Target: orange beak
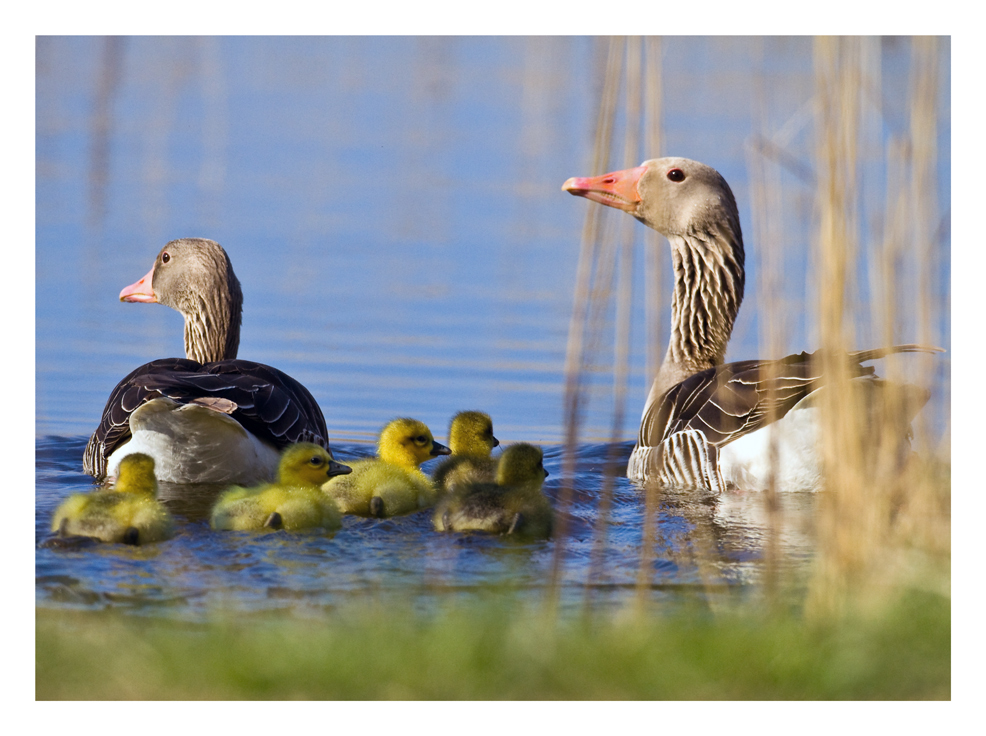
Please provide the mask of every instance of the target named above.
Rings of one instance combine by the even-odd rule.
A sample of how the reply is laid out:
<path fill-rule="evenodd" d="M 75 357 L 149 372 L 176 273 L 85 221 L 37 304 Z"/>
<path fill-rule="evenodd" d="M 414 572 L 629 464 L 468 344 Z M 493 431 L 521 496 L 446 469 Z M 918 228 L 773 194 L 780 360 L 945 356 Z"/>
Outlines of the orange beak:
<path fill-rule="evenodd" d="M 156 297 L 153 291 L 152 284 L 154 269 L 152 268 L 146 275 L 137 282 L 126 287 L 120 292 L 119 299 L 126 302 L 157 303 Z"/>
<path fill-rule="evenodd" d="M 637 188 L 640 178 L 648 167 L 640 166 L 634 168 L 610 173 L 595 177 L 572 177 L 563 184 L 562 189 L 574 195 L 583 197 L 596 202 L 632 213 L 636 210 L 641 200 Z"/>

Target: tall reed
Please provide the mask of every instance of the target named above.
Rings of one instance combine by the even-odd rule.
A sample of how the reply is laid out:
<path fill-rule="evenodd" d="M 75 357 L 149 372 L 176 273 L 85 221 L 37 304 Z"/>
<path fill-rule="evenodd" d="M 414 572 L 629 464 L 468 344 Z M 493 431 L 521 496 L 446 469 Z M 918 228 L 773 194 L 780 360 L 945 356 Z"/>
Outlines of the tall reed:
<path fill-rule="evenodd" d="M 831 385 L 815 399 L 822 418 L 821 448 L 825 480 L 816 511 L 817 546 L 806 611 L 816 618 L 836 614 L 863 592 L 916 583 L 916 569 L 933 570 L 932 585 L 947 592 L 950 520 L 948 466 L 929 457 L 929 430 L 918 412 L 940 356 L 893 356 L 875 365 L 885 381 L 877 382 L 872 403 L 849 377 L 848 350 L 905 343 L 937 344 L 944 301 L 935 291 L 941 260 L 935 178 L 940 44 L 937 39 L 913 39 L 908 133 L 888 136 L 882 89 L 881 39 L 826 37 L 814 40 L 815 87 L 810 99 L 776 132 L 765 126 L 748 155 L 753 209 L 752 240 L 759 256 L 757 280 L 761 350 L 764 357 L 781 357 L 787 350 L 794 315 L 806 314 Z M 614 370 L 613 444 L 619 439 L 623 421 L 630 291 L 627 278 L 631 233 L 623 229 L 619 246 L 604 218 L 609 214 L 604 208 L 587 208 L 566 367 L 566 447 L 564 508 L 574 477 L 579 420 L 587 390 L 584 372 L 597 361 L 601 330 L 618 273 Z M 661 77 L 659 40 L 610 40 L 599 113 L 592 174 L 608 171 L 610 151 L 616 145 L 617 103 L 622 78 L 626 104 L 622 162 L 629 168 L 645 158 L 675 153 L 661 150 Z M 792 173 L 815 198 L 809 288 L 787 295 L 784 248 L 790 248 L 785 208 L 792 198 L 781 182 L 781 167 Z M 665 338 L 658 316 L 662 311 L 659 236 L 646 232 L 647 374 L 656 372 Z M 770 596 L 780 587 L 779 540 L 784 532 L 779 490 L 772 477 L 763 495 L 766 514 L 765 581 Z M 655 522 L 661 489 L 650 483 L 644 489 L 645 505 L 638 583 L 638 601 L 647 600 L 660 528 Z M 697 516 L 683 548 L 666 552 L 676 558 L 687 548 L 705 583 L 711 582 L 716 555 L 710 517 Z M 607 479 L 602 493 L 586 600 L 600 568 L 597 558 L 604 546 L 611 481 Z M 916 441 L 923 454 L 917 457 L 901 439 L 916 412 Z M 792 150 L 792 141 L 801 128 L 814 132 L 809 151 Z M 557 536 L 553 580 L 558 584 L 565 537 Z M 638 119 L 646 120 L 643 151 L 637 129 Z M 644 70 L 635 69 L 642 53 Z"/>
<path fill-rule="evenodd" d="M 874 403 L 863 403 L 864 393 L 847 385 L 820 393 L 825 486 L 818 508 L 818 550 L 808 600 L 808 613 L 817 617 L 837 613 L 852 599 L 913 582 L 899 564 L 918 549 L 947 557 L 948 487 L 899 440 L 922 401 L 922 388 L 902 384 L 896 360 L 888 359 L 881 373 L 896 382 L 881 384 Z M 859 178 L 863 157 L 859 144 L 865 90 L 875 82 L 863 74 L 864 38 L 820 38 L 815 41 L 816 105 L 816 149 L 818 236 L 815 245 L 818 326 L 826 370 L 844 378 L 846 366 L 838 357 L 854 345 L 862 305 L 857 303 L 854 276 L 864 268 L 861 230 L 858 219 L 866 191 Z M 913 60 L 909 146 L 891 140 L 885 160 L 877 159 L 887 173 L 887 210 L 879 245 L 868 249 L 877 256 L 869 263 L 871 287 L 883 297 L 871 299 L 871 315 L 885 344 L 904 341 L 935 345 L 941 337 L 934 333 L 932 284 L 935 248 L 928 219 L 935 208 L 934 151 L 936 108 L 934 39 L 912 39 Z M 916 288 L 905 297 L 917 307 L 913 319 L 901 323 L 896 285 L 910 281 Z M 940 356 L 907 356 L 913 365 L 927 366 Z M 916 378 L 917 386 L 929 386 L 931 373 L 926 367 Z M 909 174 L 914 183 L 908 192 L 899 182 Z M 919 437 L 924 421 L 918 412 Z"/>

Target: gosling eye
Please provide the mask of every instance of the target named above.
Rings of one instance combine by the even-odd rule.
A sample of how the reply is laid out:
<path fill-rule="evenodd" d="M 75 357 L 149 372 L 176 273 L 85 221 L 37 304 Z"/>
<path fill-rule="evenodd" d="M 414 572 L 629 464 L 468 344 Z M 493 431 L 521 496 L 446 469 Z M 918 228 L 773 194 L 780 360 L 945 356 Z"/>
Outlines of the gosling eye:
<path fill-rule="evenodd" d="M 673 168 L 667 172 L 667 178 L 674 182 L 679 182 L 683 181 L 686 177 L 684 172 L 679 168 Z"/>
<path fill-rule="evenodd" d="M 424 435 L 420 435 L 412 439 L 417 444 L 423 446 L 429 443 L 430 440 Z"/>
<path fill-rule="evenodd" d="M 167 263 L 170 261 L 171 257 L 169 253 L 165 252 L 161 254 L 161 259 L 162 263 Z"/>
<path fill-rule="evenodd" d="M 310 458 L 309 463 L 312 467 L 319 467 L 324 464 L 323 458 L 317 455 Z"/>

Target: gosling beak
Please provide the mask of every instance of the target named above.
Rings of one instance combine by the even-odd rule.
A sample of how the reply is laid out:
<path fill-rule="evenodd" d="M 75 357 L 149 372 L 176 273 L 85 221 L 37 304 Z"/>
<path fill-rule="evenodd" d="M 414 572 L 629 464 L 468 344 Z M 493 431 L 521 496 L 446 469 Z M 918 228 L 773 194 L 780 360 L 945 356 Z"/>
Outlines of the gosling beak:
<path fill-rule="evenodd" d="M 500 443 L 498 439 L 494 436 L 492 438 L 492 447 L 498 447 Z"/>
<path fill-rule="evenodd" d="M 433 441 L 433 446 L 430 455 L 434 457 L 441 455 L 451 455 L 451 450 L 447 447 L 437 442 Z"/>
<path fill-rule="evenodd" d="M 631 213 L 635 212 L 641 200 L 637 186 L 647 166 L 640 166 L 635 168 L 613 172 L 595 177 L 571 177 L 563 183 L 562 190 L 581 197 Z"/>
<path fill-rule="evenodd" d="M 348 474 L 352 472 L 352 468 L 330 459 L 327 469 L 327 477 L 331 478 L 335 476 Z"/>
<path fill-rule="evenodd" d="M 158 301 L 152 287 L 154 267 L 142 278 L 137 282 L 126 287 L 120 292 L 119 299 L 126 302 L 155 303 Z"/>

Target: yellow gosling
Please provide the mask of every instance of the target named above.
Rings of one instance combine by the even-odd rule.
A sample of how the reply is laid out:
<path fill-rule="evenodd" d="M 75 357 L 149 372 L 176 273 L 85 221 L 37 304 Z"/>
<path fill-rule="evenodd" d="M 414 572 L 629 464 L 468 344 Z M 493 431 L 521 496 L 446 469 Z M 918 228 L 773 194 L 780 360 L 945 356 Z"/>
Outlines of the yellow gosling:
<path fill-rule="evenodd" d="M 57 509 L 52 520 L 52 531 L 57 531 L 60 537 L 76 535 L 94 538 L 102 541 L 136 545 L 166 540 L 174 535 L 174 525 L 170 512 L 156 499 L 157 489 L 153 457 L 140 453 L 134 453 L 123 458 L 119 466 L 115 485 L 111 488 L 98 490 L 88 494 L 77 494 L 66 499 Z"/>
<path fill-rule="evenodd" d="M 458 413 L 452 418 L 449 429 L 449 444 L 452 455 L 438 466 L 433 475 L 434 484 L 440 493 L 449 493 L 464 485 L 481 482 L 495 483 L 497 461 L 491 457 L 491 450 L 500 444 L 493 434 L 492 420 L 487 413 L 476 411 L 464 411 Z"/>
<path fill-rule="evenodd" d="M 320 527 L 327 529 L 335 529 L 341 526 L 341 514 L 334 501 L 322 491 L 321 487 L 329 478 L 350 472 L 350 467 L 335 462 L 327 450 L 313 443 L 298 443 L 287 447 L 279 461 L 277 481 L 251 488 L 232 487 L 220 496 L 212 510 L 211 525 L 216 530 L 248 530 L 275 529 L 296 530 Z"/>
<path fill-rule="evenodd" d="M 386 425 L 379 438 L 377 458 L 353 461 L 351 475 L 331 479 L 322 487 L 338 504 L 342 513 L 381 518 L 414 512 L 433 505 L 438 497 L 432 481 L 418 468 L 422 463 L 439 455 L 449 455 L 450 449 L 434 441 L 432 433 L 424 423 L 410 418 L 398 418 Z"/>
<path fill-rule="evenodd" d="M 499 459 L 495 483 L 481 483 L 463 486 L 440 501 L 433 515 L 434 528 L 438 531 L 477 531 L 531 538 L 544 538 L 550 536 L 553 526 L 553 513 L 550 503 L 542 491 L 543 480 L 549 475 L 543 466 L 543 454 L 540 448 L 526 443 L 517 443 L 505 449 Z"/>

